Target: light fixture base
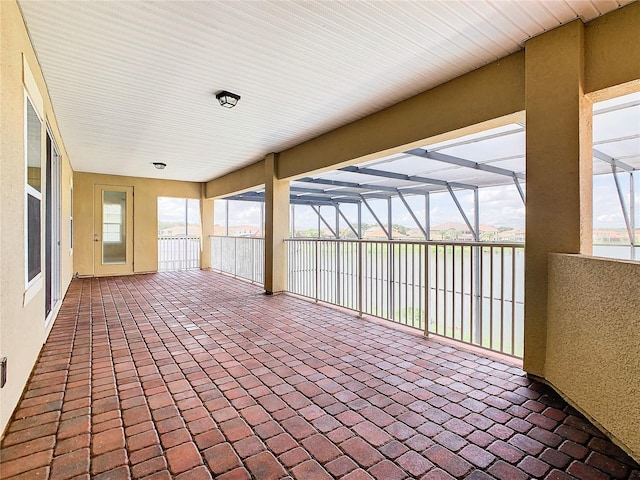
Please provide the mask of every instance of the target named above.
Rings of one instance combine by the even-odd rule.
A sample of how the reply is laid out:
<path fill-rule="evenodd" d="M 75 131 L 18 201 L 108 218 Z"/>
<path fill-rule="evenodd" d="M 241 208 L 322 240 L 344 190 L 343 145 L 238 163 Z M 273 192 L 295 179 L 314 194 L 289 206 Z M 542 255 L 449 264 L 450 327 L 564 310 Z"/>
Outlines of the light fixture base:
<path fill-rule="evenodd" d="M 216 98 L 219 102 L 222 107 L 228 108 L 232 108 L 236 106 L 241 97 L 238 95 L 224 90 L 216 93 Z"/>
<path fill-rule="evenodd" d="M 157 169 L 159 170 L 163 170 L 167 165 L 165 163 L 161 162 L 152 162 L 153 166 Z"/>

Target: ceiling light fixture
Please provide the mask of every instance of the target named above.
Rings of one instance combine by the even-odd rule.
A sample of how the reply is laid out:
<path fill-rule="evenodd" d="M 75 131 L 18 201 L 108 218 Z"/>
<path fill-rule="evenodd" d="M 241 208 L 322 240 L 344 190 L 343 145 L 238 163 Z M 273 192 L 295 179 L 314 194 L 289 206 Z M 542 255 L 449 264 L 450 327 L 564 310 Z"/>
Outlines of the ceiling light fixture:
<path fill-rule="evenodd" d="M 229 108 L 233 108 L 237 104 L 241 97 L 233 93 L 224 90 L 217 93 L 216 97 L 222 107 Z"/>
<path fill-rule="evenodd" d="M 154 167 L 159 170 L 163 170 L 167 165 L 165 163 L 161 162 L 153 162 Z"/>

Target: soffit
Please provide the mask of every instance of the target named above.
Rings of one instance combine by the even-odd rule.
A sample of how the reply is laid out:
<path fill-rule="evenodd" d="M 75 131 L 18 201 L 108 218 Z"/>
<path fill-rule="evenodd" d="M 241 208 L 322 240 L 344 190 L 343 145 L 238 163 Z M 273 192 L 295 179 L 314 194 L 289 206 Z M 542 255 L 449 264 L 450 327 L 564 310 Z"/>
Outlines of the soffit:
<path fill-rule="evenodd" d="M 524 40 L 578 17 L 589 20 L 632 0 L 492 2 L 488 1 L 353 2 L 335 1 L 210 2 L 130 1 L 97 2 L 19 0 L 46 81 L 64 141 L 74 169 L 80 171 L 204 182 L 261 159 L 268 153 L 283 150 L 382 109 L 523 48 Z M 243 96 L 238 106 L 231 110 L 220 108 L 213 95 L 223 88 Z M 151 162 L 165 162 L 168 166 L 163 172 L 152 169 Z"/>

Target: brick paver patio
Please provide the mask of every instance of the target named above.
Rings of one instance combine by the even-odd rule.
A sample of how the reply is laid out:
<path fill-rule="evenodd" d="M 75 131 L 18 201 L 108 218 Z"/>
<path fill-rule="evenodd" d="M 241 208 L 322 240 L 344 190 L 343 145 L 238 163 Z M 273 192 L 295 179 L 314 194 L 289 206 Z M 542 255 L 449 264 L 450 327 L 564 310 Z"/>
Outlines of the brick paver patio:
<path fill-rule="evenodd" d="M 289 296 L 265 297 L 259 287 L 211 272 L 193 271 L 113 278 L 74 280 L 23 398 L 2 442 L 0 471 L 2 478 L 186 479 L 357 479 L 450 478 L 519 480 L 528 478 L 563 479 L 640 479 L 639 466 L 542 384 L 530 382 L 519 369 L 381 324 L 365 320 Z"/>

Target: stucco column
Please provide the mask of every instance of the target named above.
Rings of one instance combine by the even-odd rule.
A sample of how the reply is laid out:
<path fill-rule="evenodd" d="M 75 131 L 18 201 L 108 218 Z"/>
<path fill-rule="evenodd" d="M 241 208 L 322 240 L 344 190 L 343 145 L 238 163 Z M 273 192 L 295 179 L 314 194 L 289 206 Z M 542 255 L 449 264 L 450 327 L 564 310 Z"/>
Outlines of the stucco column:
<path fill-rule="evenodd" d="M 265 248 L 264 289 L 267 294 L 279 293 L 286 290 L 287 272 L 287 263 L 286 246 L 284 241 L 289 235 L 289 181 L 278 179 L 277 171 L 278 161 L 278 154 L 272 153 L 265 158 Z"/>
<path fill-rule="evenodd" d="M 203 190 L 203 194 L 200 203 L 201 222 L 202 238 L 200 262 L 200 268 L 203 269 L 211 268 L 212 264 L 211 263 L 212 254 L 211 249 L 211 240 L 210 236 L 214 234 L 214 200 L 205 198 Z"/>
<path fill-rule="evenodd" d="M 527 372 L 544 377 L 547 333 L 548 253 L 591 253 L 592 233 L 592 104 L 584 95 L 584 24 L 577 20 L 532 39 L 525 44 L 526 134 L 526 185 L 527 207 L 526 213 L 525 286 L 525 338 L 524 367 Z"/>

